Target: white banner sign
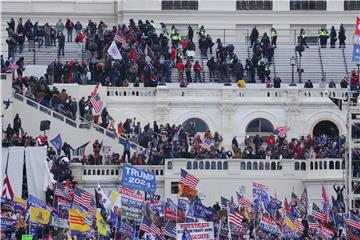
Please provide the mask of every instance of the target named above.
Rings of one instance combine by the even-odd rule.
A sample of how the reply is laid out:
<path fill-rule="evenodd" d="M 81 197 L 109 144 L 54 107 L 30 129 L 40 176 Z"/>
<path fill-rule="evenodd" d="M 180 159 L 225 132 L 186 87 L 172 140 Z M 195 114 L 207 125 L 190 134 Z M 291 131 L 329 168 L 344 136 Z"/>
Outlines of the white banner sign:
<path fill-rule="evenodd" d="M 196 222 L 192 223 L 176 223 L 177 240 L 182 240 L 182 236 L 185 229 L 187 229 L 189 232 L 193 240 L 214 240 L 214 229 L 213 222 Z"/>

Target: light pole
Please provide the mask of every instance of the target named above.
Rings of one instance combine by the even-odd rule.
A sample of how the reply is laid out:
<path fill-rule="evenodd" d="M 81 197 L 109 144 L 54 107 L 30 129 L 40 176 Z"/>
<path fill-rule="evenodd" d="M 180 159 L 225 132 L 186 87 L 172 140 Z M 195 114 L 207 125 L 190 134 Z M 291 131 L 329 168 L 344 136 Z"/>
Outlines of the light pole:
<path fill-rule="evenodd" d="M 289 86 L 297 86 L 295 82 L 294 84 L 294 72 L 295 60 L 294 56 L 290 58 L 290 64 L 292 68 L 292 75 L 291 84 L 290 82 Z"/>

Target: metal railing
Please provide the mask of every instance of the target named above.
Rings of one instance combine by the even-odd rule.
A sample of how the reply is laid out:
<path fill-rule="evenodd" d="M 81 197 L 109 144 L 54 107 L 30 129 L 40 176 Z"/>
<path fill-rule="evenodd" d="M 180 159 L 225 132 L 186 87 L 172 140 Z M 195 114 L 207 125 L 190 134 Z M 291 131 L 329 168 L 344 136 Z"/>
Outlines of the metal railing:
<path fill-rule="evenodd" d="M 45 106 L 40 104 L 35 101 L 20 94 L 15 92 L 13 92 L 13 97 L 18 100 L 44 113 L 55 118 L 60 121 L 61 121 L 70 126 L 76 128 L 85 128 L 81 125 L 85 123 L 83 122 L 78 122 L 65 116 L 60 113 L 53 110 Z M 90 124 L 90 128 L 92 128 L 98 132 L 102 134 L 115 140 L 116 139 L 120 140 L 121 139 L 125 141 L 126 139 L 125 137 L 119 136 L 114 132 L 102 127 L 99 125 L 92 122 Z M 133 142 L 131 142 L 136 148 L 136 150 L 140 150 L 141 151 L 146 150 L 143 147 Z"/>

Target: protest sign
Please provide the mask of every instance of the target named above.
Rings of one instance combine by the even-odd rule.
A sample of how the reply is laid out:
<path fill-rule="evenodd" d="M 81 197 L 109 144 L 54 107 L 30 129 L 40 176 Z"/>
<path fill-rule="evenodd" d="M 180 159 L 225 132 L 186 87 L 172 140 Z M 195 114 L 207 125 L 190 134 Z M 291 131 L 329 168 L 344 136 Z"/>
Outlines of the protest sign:
<path fill-rule="evenodd" d="M 187 229 L 189 232 L 193 240 L 194 239 L 199 240 L 203 239 L 210 240 L 214 240 L 214 229 L 213 222 L 195 222 L 193 223 L 177 223 L 176 226 L 177 240 L 182 240 L 182 236 L 185 229 Z"/>
<path fill-rule="evenodd" d="M 135 193 L 135 192 L 130 190 L 123 187 L 120 191 L 121 207 L 121 213 L 122 219 L 133 220 L 137 220 L 141 219 L 142 214 L 142 210 L 144 203 L 144 196 L 140 194 Z"/>
<path fill-rule="evenodd" d="M 156 189 L 156 182 L 155 173 L 136 168 L 128 165 L 125 165 L 123 169 L 123 173 L 122 180 L 123 186 L 131 189 L 135 189 L 151 193 L 155 193 Z"/>

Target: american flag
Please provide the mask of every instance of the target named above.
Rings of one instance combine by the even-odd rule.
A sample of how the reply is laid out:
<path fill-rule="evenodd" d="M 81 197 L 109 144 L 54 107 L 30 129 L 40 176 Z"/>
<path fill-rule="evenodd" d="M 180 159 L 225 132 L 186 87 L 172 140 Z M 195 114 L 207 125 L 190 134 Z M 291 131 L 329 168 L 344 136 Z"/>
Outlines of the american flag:
<path fill-rule="evenodd" d="M 306 212 L 308 207 L 308 200 L 307 189 L 305 186 L 304 191 L 303 193 L 302 193 L 298 208 L 299 208 L 300 211 L 304 216 Z"/>
<path fill-rule="evenodd" d="M 312 216 L 317 219 L 321 221 L 321 222 L 325 220 L 325 215 L 321 209 L 314 203 L 313 202 L 312 211 Z"/>
<path fill-rule="evenodd" d="M 7 173 L 9 157 L 9 152 L 8 152 L 6 165 L 5 172 L 5 177 L 3 182 L 3 186 L 2 197 L 10 199 L 12 199 L 14 198 L 14 194 L 9 178 Z"/>
<path fill-rule="evenodd" d="M 143 217 L 142 222 L 140 226 L 140 230 L 141 230 L 145 232 L 151 233 L 153 236 L 157 236 L 163 239 L 164 237 L 162 232 L 148 217 L 144 216 Z"/>
<path fill-rule="evenodd" d="M 201 150 L 205 150 L 210 151 L 211 147 L 209 144 L 205 143 L 201 143 L 199 144 L 201 148 Z"/>
<path fill-rule="evenodd" d="M 333 239 L 334 235 L 334 234 L 333 230 L 329 228 L 324 225 L 321 225 L 320 228 L 321 229 L 320 233 L 323 237 L 323 239 Z"/>
<path fill-rule="evenodd" d="M 55 196 L 60 197 L 66 200 L 70 201 L 71 199 L 70 195 L 69 197 L 69 192 L 70 188 L 69 190 L 68 188 L 64 186 L 65 185 L 59 182 L 57 182 L 55 186 L 55 193 L 54 191 Z"/>
<path fill-rule="evenodd" d="M 238 204 L 248 209 L 251 209 L 252 205 L 251 201 L 240 195 L 240 193 L 236 192 L 237 196 Z"/>
<path fill-rule="evenodd" d="M 181 173 L 179 182 L 193 189 L 197 189 L 196 188 L 199 182 L 199 179 L 194 176 L 193 175 L 188 173 L 186 170 L 182 169 L 181 168 Z"/>
<path fill-rule="evenodd" d="M 115 35 L 114 37 L 114 41 L 118 43 L 121 43 L 123 48 L 128 48 L 128 43 L 127 45 L 126 40 L 122 31 L 118 31 Z"/>
<path fill-rule="evenodd" d="M 296 227 L 297 227 L 298 231 L 302 233 L 304 231 L 304 227 L 302 223 L 302 220 L 299 218 L 295 218 L 293 222 Z"/>
<path fill-rule="evenodd" d="M 318 229 L 320 225 L 319 224 L 315 218 L 311 216 L 308 216 L 308 224 L 310 229 L 314 229 L 316 230 Z"/>
<path fill-rule="evenodd" d="M 348 219 L 346 221 L 348 225 L 349 226 L 357 229 L 360 230 L 360 219 L 356 216 L 354 214 L 350 213 L 350 215 Z"/>
<path fill-rule="evenodd" d="M 94 196 L 89 193 L 88 192 L 78 188 L 76 188 L 75 191 L 74 198 L 74 202 L 84 208 L 88 210 L 92 215 L 96 215 L 95 201 Z"/>
<path fill-rule="evenodd" d="M 72 151 L 72 154 L 75 156 L 83 156 L 85 152 L 86 147 L 90 142 L 89 140 L 88 142 L 84 144 Z"/>
<path fill-rule="evenodd" d="M 228 203 L 228 220 L 230 224 L 233 224 L 238 227 L 242 228 L 242 222 L 244 217 L 239 211 L 234 203 Z"/>
<path fill-rule="evenodd" d="M 283 126 L 276 128 L 273 132 L 274 135 L 278 135 L 277 136 L 282 138 L 286 136 L 287 133 L 290 129 L 290 127 L 286 126 Z"/>
<path fill-rule="evenodd" d="M 168 221 L 165 226 L 164 228 L 164 232 L 165 236 L 168 236 L 172 238 L 176 238 L 176 224 L 177 223 L 173 222 Z"/>
<path fill-rule="evenodd" d="M 95 95 L 90 98 L 90 102 L 93 107 L 96 114 L 100 112 L 102 108 L 103 104 L 102 100 L 101 100 L 99 95 L 97 92 Z"/>
<path fill-rule="evenodd" d="M 299 199 L 297 195 L 293 192 L 292 191 L 291 199 L 291 203 L 293 206 L 297 206 L 298 202 L 299 204 Z"/>

